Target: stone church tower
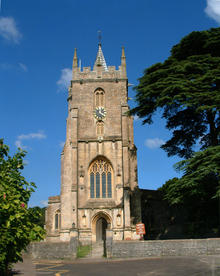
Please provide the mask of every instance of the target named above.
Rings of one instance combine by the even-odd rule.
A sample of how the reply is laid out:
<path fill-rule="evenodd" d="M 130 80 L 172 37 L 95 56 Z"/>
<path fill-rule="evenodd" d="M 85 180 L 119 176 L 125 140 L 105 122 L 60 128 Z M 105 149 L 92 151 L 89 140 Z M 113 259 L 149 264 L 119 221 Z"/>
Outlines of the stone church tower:
<path fill-rule="evenodd" d="M 46 217 L 47 241 L 68 241 L 72 237 L 76 237 L 84 244 L 105 239 L 106 229 L 112 230 L 113 240 L 134 239 L 140 239 L 135 230 L 135 223 L 140 222 L 140 203 L 138 199 L 137 168 L 136 149 L 133 139 L 133 118 L 128 115 L 128 82 L 126 70 L 126 60 L 124 50 L 122 47 L 121 65 L 118 70 L 113 66 L 107 66 L 100 43 L 93 70 L 85 66 L 82 71 L 78 64 L 77 53 L 75 48 L 73 61 L 72 78 L 68 93 L 68 111 L 66 140 L 61 157 L 61 195 L 50 197 L 49 199 Z"/>

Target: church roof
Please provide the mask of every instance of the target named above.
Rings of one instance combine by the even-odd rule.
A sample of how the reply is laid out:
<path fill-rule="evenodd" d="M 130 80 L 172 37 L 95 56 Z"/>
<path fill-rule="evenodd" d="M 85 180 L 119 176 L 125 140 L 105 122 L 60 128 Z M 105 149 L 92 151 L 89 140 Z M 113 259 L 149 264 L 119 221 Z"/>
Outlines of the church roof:
<path fill-rule="evenodd" d="M 108 71 L 108 69 L 104 56 L 102 51 L 101 44 L 99 44 L 98 51 L 96 59 L 94 66 L 94 67 L 97 66 L 101 66 L 99 65 L 103 66 L 104 70 L 107 71 Z"/>

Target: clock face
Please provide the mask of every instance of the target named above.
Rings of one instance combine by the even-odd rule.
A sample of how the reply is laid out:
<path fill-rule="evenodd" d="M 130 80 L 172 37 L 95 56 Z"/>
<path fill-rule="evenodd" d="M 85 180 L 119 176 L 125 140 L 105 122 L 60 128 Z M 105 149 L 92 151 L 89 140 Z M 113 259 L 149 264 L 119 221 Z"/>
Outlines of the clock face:
<path fill-rule="evenodd" d="M 106 111 L 104 107 L 97 107 L 94 111 L 94 117 L 98 120 L 102 120 L 106 115 Z"/>

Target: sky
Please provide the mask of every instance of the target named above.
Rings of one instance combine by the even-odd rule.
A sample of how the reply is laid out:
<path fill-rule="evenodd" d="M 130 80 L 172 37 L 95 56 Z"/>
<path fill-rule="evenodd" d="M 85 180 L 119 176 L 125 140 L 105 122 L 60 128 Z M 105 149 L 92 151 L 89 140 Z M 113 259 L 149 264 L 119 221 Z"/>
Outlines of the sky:
<path fill-rule="evenodd" d="M 70 84 L 71 70 L 74 48 L 78 48 L 78 56 L 81 61 L 82 66 L 93 66 L 98 48 L 98 31 L 102 30 L 102 47 L 107 65 L 120 66 L 121 47 L 124 46 L 127 60 L 127 72 L 129 81 L 132 85 L 129 89 L 129 106 L 135 107 L 135 92 L 132 88 L 138 84 L 138 80 L 143 74 L 144 69 L 158 62 L 162 62 L 169 56 L 172 46 L 178 43 L 181 38 L 193 31 L 200 31 L 220 26 L 220 0 L 186 0 L 182 1 L 170 0 L 113 0 L 109 1 L 89 0 L 0 0 L 0 136 L 9 147 L 12 156 L 19 146 L 28 152 L 25 158 L 26 166 L 22 173 L 28 181 L 32 181 L 38 186 L 30 201 L 29 206 L 45 206 L 49 196 L 60 194 L 60 156 L 65 139 L 67 111 L 67 88 Z M 138 179 L 140 188 L 149 189 L 156 189 L 172 178 L 182 176 L 174 170 L 173 165 L 180 160 L 176 157 L 168 158 L 166 153 L 159 147 L 172 135 L 165 127 L 165 123 L 160 117 L 160 113 L 156 113 L 153 125 L 142 125 L 142 121 L 136 116 L 134 122 L 134 135 L 135 143 L 138 149 Z"/>

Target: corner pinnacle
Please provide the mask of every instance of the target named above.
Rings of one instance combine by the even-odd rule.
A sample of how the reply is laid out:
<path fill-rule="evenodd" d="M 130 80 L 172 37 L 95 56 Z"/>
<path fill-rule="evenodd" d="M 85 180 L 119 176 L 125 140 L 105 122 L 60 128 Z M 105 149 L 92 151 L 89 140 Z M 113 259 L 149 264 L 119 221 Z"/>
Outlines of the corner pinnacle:
<path fill-rule="evenodd" d="M 74 51 L 73 65 L 73 66 L 75 69 L 78 65 L 77 50 L 77 48 L 75 48 Z"/>

